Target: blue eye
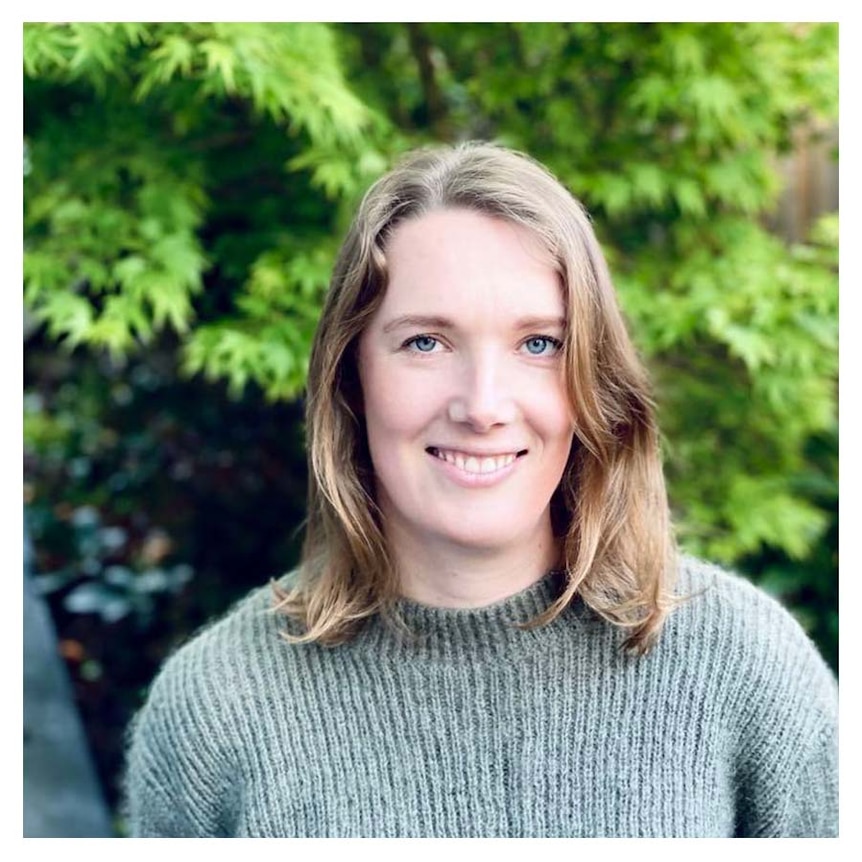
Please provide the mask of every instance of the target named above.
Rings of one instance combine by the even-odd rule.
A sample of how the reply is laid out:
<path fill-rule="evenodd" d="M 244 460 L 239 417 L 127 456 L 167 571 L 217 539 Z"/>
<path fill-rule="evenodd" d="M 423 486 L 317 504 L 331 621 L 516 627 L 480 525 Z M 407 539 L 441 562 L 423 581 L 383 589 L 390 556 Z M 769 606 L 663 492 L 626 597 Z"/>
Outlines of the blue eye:
<path fill-rule="evenodd" d="M 525 341 L 524 345 L 528 353 L 535 356 L 551 355 L 555 353 L 562 347 L 562 343 L 557 339 L 547 336 L 533 336 Z"/>
<path fill-rule="evenodd" d="M 438 343 L 437 339 L 426 335 L 422 335 L 409 339 L 405 344 L 405 346 L 414 348 L 417 351 L 425 353 L 432 352 Z"/>

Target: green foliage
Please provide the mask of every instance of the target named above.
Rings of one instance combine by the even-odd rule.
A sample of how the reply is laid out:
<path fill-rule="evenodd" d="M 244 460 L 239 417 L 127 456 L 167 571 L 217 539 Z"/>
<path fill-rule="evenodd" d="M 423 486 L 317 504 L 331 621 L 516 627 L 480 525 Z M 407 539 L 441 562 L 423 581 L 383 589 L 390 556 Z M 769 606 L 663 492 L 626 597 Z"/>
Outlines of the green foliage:
<path fill-rule="evenodd" d="M 309 251 L 285 248 L 264 253 L 253 263 L 245 291 L 237 298 L 238 319 L 230 319 L 200 326 L 186 346 L 184 370 L 189 373 L 203 371 L 209 379 L 226 379 L 233 394 L 238 395 L 250 381 L 260 385 L 270 399 L 291 398 L 304 387 L 312 337 L 320 311 L 334 252 L 330 244 L 322 243 Z"/>
<path fill-rule="evenodd" d="M 664 269 L 664 263 L 645 254 L 619 283 L 636 333 L 655 370 L 662 407 L 662 427 L 668 440 L 667 467 L 683 541 L 696 553 L 731 563 L 765 545 L 781 548 L 798 560 L 811 551 L 828 524 L 823 512 L 799 495 L 798 483 L 809 471 L 804 449 L 811 435 L 835 428 L 837 407 L 837 259 L 835 217 L 824 219 L 816 244 L 788 246 L 752 222 L 725 215 L 710 224 L 708 232 L 690 225 L 679 225 L 672 233 L 680 248 L 678 269 L 667 275 L 666 289 L 655 295 L 649 288 Z M 721 249 L 719 257 L 709 250 L 717 238 Z"/>
<path fill-rule="evenodd" d="M 315 303 L 325 285 L 339 203 L 353 198 L 385 162 L 374 142 L 387 125 L 353 94 L 344 80 L 332 29 L 322 24 L 82 24 L 26 24 L 24 46 L 27 173 L 25 177 L 25 303 L 36 321 L 45 323 L 49 336 L 71 348 L 86 344 L 120 356 L 149 343 L 165 328 L 187 338 L 186 368 L 229 378 L 237 391 L 250 379 L 263 384 L 273 397 L 294 397 L 301 389 L 309 339 L 316 318 Z M 303 286 L 296 303 L 281 302 L 278 321 L 261 310 L 261 279 L 280 262 L 288 262 L 281 287 Z M 228 302 L 200 300 L 203 290 L 229 296 Z M 210 320 L 212 305 L 229 312 L 223 321 Z"/>

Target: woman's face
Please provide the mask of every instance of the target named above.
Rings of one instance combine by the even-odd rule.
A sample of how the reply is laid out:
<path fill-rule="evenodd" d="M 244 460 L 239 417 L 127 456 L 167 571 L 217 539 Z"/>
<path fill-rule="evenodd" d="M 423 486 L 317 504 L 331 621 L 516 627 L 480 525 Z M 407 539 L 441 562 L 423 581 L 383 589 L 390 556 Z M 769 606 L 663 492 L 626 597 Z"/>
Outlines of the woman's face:
<path fill-rule="evenodd" d="M 390 541 L 409 542 L 415 551 L 452 547 L 500 551 L 523 542 L 551 542 L 550 500 L 564 472 L 573 438 L 574 420 L 561 373 L 566 311 L 558 274 L 529 231 L 511 223 L 464 209 L 438 210 L 399 225 L 391 237 L 386 251 L 390 278 L 384 298 L 360 340 L 359 366 L 369 447 L 376 477 L 376 491 Z"/>

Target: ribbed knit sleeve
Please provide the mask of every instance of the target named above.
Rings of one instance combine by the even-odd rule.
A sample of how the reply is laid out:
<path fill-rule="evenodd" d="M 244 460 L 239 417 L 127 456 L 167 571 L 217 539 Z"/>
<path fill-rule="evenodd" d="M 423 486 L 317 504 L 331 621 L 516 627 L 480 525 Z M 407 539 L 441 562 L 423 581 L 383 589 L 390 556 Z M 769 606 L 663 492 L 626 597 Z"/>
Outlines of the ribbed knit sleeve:
<path fill-rule="evenodd" d="M 795 618 L 776 601 L 744 580 L 721 573 L 702 610 L 725 631 L 725 656 L 730 683 L 724 690 L 735 706 L 731 712 L 736 742 L 735 762 L 736 830 L 737 837 L 833 837 L 838 831 L 837 683 L 832 673 Z"/>
<path fill-rule="evenodd" d="M 780 819 L 778 834 L 789 837 L 838 837 L 838 758 L 837 735 L 832 727 L 825 727 L 812 740 L 810 749 L 803 758 L 797 771 L 797 780 Z"/>
<path fill-rule="evenodd" d="M 221 663 L 213 648 L 217 644 L 208 633 L 174 655 L 165 665 L 151 687 L 147 701 L 131 724 L 125 784 L 124 813 L 132 837 L 216 837 L 230 835 L 236 806 L 236 783 L 231 739 L 236 720 L 229 691 L 219 670 Z"/>

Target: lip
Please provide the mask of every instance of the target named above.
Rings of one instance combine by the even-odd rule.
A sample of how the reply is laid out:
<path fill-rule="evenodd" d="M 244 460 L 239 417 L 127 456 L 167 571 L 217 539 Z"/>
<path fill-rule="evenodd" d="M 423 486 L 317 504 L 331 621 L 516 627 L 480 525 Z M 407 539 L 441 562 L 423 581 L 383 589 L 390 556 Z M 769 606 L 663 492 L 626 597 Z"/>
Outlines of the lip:
<path fill-rule="evenodd" d="M 521 457 L 527 454 L 527 449 L 497 449 L 493 451 L 482 451 L 468 448 L 428 446 L 425 451 L 446 477 L 460 486 L 470 488 L 483 488 L 495 486 L 508 478 L 517 467 Z M 445 460 L 438 455 L 441 450 L 479 459 L 492 457 L 501 458 L 508 456 L 515 456 L 511 462 L 489 472 L 475 472 L 469 471 L 450 461 Z"/>

